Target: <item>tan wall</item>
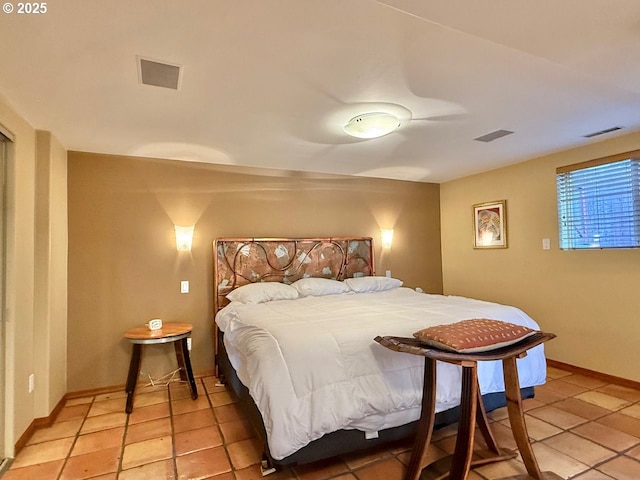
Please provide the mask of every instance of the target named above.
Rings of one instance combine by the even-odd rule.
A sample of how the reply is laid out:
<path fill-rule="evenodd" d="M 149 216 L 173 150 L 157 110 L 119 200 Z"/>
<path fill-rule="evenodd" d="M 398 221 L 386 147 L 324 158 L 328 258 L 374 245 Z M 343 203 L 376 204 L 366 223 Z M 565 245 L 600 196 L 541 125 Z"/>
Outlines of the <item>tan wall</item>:
<path fill-rule="evenodd" d="M 15 137 L 15 142 L 9 147 L 7 181 L 7 198 L 6 259 L 5 263 L 6 287 L 5 337 L 3 347 L 5 362 L 5 417 L 4 456 L 12 456 L 14 444 L 36 417 L 48 415 L 66 390 L 64 376 L 56 375 L 51 377 L 45 372 L 43 378 L 36 374 L 34 393 L 28 393 L 28 378 L 30 374 L 37 373 L 38 365 L 58 363 L 59 359 L 51 354 L 66 349 L 66 330 L 57 330 L 51 338 L 45 339 L 47 334 L 39 329 L 39 323 L 35 317 L 36 291 L 35 279 L 40 275 L 40 269 L 36 262 L 36 240 L 38 229 L 36 222 L 36 201 L 45 208 L 66 210 L 66 195 L 63 191 L 66 184 L 66 153 L 54 138 L 50 136 L 51 160 L 47 159 L 47 153 L 41 151 L 44 168 L 36 168 L 36 131 L 0 97 L 0 124 Z M 58 236 L 63 235 L 66 239 L 64 214 L 58 212 L 52 217 L 63 222 L 40 238 L 45 240 L 51 235 L 50 257 L 66 258 L 66 243 L 61 246 Z M 42 174 L 54 180 L 51 189 L 42 197 L 36 189 L 36 179 Z M 57 265 L 54 281 L 66 284 L 66 265 Z M 57 298 L 58 309 L 65 310 L 66 298 Z M 66 316 L 63 312 L 54 315 L 61 323 Z M 67 367 L 63 364 L 57 367 L 59 372 Z M 40 349 L 39 345 L 47 345 L 47 349 Z"/>
<path fill-rule="evenodd" d="M 640 250 L 559 251 L 556 202 L 555 167 L 640 148 L 640 134 L 633 134 L 454 181 L 441 185 L 443 280 L 445 293 L 474 297 L 519 306 L 539 322 L 542 328 L 557 334 L 558 338 L 548 343 L 546 348 L 549 358 L 585 368 L 633 380 L 640 381 L 640 349 L 637 342 L 640 337 L 638 290 L 640 283 Z M 473 250 L 472 245 L 472 204 L 503 199 L 508 201 L 508 248 L 503 250 Z M 551 251 L 542 250 L 542 238 L 551 238 Z"/>
<path fill-rule="evenodd" d="M 428 291 L 438 292 L 442 290 L 439 220 L 439 186 L 432 184 L 227 167 L 185 162 L 134 158 L 70 152 L 68 168 L 69 208 L 69 275 L 68 370 L 69 392 L 125 383 L 131 346 L 121 337 L 124 331 L 156 317 L 169 321 L 185 321 L 194 324 L 192 362 L 196 373 L 213 370 L 212 325 L 212 243 L 217 237 L 232 236 L 276 237 L 331 236 L 371 236 L 379 244 L 379 228 L 395 228 L 394 244 L 389 252 L 376 248 L 376 270 L 383 275 L 387 269 L 410 286 L 420 286 Z M 156 378 L 176 368 L 171 347 L 146 348 L 141 370 Z M 194 246 L 191 253 L 176 252 L 173 224 L 195 224 Z M 179 294 L 180 280 L 190 280 L 190 294 Z"/>

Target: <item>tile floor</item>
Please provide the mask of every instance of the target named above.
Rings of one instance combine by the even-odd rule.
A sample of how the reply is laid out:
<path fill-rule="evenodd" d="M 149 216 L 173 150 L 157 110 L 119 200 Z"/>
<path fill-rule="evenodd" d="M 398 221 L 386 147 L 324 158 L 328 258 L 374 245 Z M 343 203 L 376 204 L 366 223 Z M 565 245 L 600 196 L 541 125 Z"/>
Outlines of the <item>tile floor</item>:
<path fill-rule="evenodd" d="M 53 425 L 37 431 L 1 480 L 74 480 L 78 479 L 115 480 L 211 479 L 216 480 L 256 480 L 262 478 L 259 470 L 260 446 L 250 427 L 237 406 L 233 394 L 217 384 L 215 377 L 198 378 L 199 398 L 192 402 L 186 384 L 174 383 L 167 386 L 138 388 L 133 414 L 124 414 L 125 399 L 124 392 L 87 397 L 68 401 Z M 535 453 L 542 469 L 553 471 L 565 479 L 588 480 L 618 479 L 623 480 L 640 479 L 640 391 L 605 383 L 592 378 L 550 368 L 546 385 L 537 389 L 536 399 L 525 400 L 527 424 Z M 410 455 L 410 442 L 403 442 L 384 449 L 355 454 L 275 473 L 267 478 L 274 480 L 401 480 Z M 521 460 L 516 459 L 476 468 L 469 476 L 471 480 L 500 478 L 527 473 Z M 490 413 L 494 433 L 502 447 L 515 449 L 505 408 Z M 435 458 L 453 452 L 456 425 L 435 431 L 431 453 Z"/>

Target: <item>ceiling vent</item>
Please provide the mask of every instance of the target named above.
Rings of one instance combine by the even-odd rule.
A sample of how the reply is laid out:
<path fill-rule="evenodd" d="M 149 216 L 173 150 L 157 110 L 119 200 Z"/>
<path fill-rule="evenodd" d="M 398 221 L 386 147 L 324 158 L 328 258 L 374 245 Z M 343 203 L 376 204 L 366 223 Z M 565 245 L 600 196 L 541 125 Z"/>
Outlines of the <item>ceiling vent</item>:
<path fill-rule="evenodd" d="M 474 140 L 487 143 L 498 139 L 511 134 L 515 132 L 504 130 L 500 129 L 502 130 L 497 130 L 476 138 Z"/>
<path fill-rule="evenodd" d="M 583 136 L 585 138 L 590 138 L 604 134 L 619 130 L 623 128 L 624 127 L 618 126 L 614 127 L 612 127 L 607 129 L 591 133 Z"/>
<path fill-rule="evenodd" d="M 140 57 L 138 57 L 138 63 L 139 81 L 143 84 L 178 90 L 180 87 L 182 76 L 182 67 L 179 65 L 162 62 Z"/>

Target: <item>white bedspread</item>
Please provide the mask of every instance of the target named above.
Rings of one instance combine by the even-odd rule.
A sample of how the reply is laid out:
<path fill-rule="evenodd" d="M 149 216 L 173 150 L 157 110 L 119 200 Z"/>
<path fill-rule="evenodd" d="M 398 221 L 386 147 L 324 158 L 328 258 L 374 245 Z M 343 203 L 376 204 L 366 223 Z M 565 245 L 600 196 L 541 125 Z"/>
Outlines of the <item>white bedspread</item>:
<path fill-rule="evenodd" d="M 372 433 L 419 419 L 422 392 L 424 358 L 419 356 L 391 351 L 373 341 L 376 335 L 411 336 L 413 332 L 428 326 L 479 317 L 502 320 L 539 329 L 533 320 L 517 308 L 465 298 L 417 293 L 409 288 L 398 288 L 384 292 L 335 295 L 277 301 L 254 305 L 233 302 L 217 313 L 216 322 L 225 335 L 224 340 L 231 362 L 243 383 L 247 386 L 263 417 L 271 455 L 279 460 L 327 433 L 341 429 L 358 429 Z M 460 403 L 460 367 L 437 362 L 437 412 L 448 409 Z M 520 384 L 524 387 L 544 384 L 546 368 L 542 345 L 529 351 L 528 357 L 518 360 Z M 504 391 L 501 362 L 479 362 L 479 381 L 482 394 Z"/>

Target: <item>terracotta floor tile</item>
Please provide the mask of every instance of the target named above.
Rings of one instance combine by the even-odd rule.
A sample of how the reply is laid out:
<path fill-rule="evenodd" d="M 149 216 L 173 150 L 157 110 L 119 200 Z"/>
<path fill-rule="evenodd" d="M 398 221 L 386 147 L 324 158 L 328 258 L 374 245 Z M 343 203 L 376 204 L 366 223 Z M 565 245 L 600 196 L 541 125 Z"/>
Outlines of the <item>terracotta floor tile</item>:
<path fill-rule="evenodd" d="M 171 403 L 172 415 L 178 415 L 204 409 L 211 409 L 207 396 L 199 396 L 196 400 L 192 400 L 190 397 L 188 398 L 172 401 Z"/>
<path fill-rule="evenodd" d="M 215 417 L 219 423 L 244 418 L 240 405 L 236 403 L 215 407 L 214 408 Z"/>
<path fill-rule="evenodd" d="M 562 370 L 554 367 L 548 366 L 547 367 L 547 378 L 551 380 L 552 379 L 556 379 L 564 377 L 570 376 L 573 374 L 572 373 L 565 370 Z"/>
<path fill-rule="evenodd" d="M 87 479 L 108 473 L 117 471 L 120 458 L 121 447 L 114 447 L 69 458 L 64 467 L 61 475 L 60 480 L 74 480 Z"/>
<path fill-rule="evenodd" d="M 146 393 L 140 393 L 136 392 L 134 400 L 134 405 L 137 407 L 143 407 L 163 403 L 169 401 L 169 395 L 167 389 L 163 390 Z"/>
<path fill-rule="evenodd" d="M 89 397 L 83 397 L 67 399 L 65 402 L 65 407 L 69 406 L 73 406 L 91 404 L 95 398 L 92 396 Z"/>
<path fill-rule="evenodd" d="M 637 419 L 640 419 L 640 404 L 634 404 L 621 410 L 620 409 L 620 413 L 633 417 Z"/>
<path fill-rule="evenodd" d="M 106 393 L 95 396 L 95 397 L 94 401 L 98 402 L 103 401 L 120 398 L 126 398 L 127 394 L 124 389 L 116 391 Z"/>
<path fill-rule="evenodd" d="M 121 446 L 124 434 L 124 427 L 117 427 L 119 428 L 104 430 L 79 436 L 76 441 L 71 452 L 71 456 L 75 456 L 93 452 L 107 448 Z"/>
<path fill-rule="evenodd" d="M 171 401 L 188 398 L 192 397 L 191 396 L 191 391 L 190 387 L 188 383 L 177 383 L 171 385 L 169 394 Z M 206 396 L 207 392 L 204 386 L 199 382 L 196 383 L 197 388 L 198 396 Z"/>
<path fill-rule="evenodd" d="M 73 420 L 54 423 L 51 427 L 43 428 L 36 430 L 28 442 L 29 445 L 68 437 L 74 437 L 79 431 L 83 421 L 81 418 L 76 420 Z"/>
<path fill-rule="evenodd" d="M 582 393 L 588 390 L 587 388 L 564 381 L 564 379 L 559 379 L 557 380 L 548 381 L 542 388 L 563 396 L 574 396 L 578 394 Z"/>
<path fill-rule="evenodd" d="M 391 458 L 389 459 L 380 461 L 355 471 L 356 477 L 360 480 L 402 480 L 406 469 L 404 465 L 395 458 Z"/>
<path fill-rule="evenodd" d="M 170 416 L 169 404 L 168 403 L 155 404 L 157 405 L 144 406 L 137 408 L 134 402 L 134 407 L 132 412 L 129 416 L 129 425 L 145 422 Z"/>
<path fill-rule="evenodd" d="M 559 475 L 563 478 L 570 478 L 588 470 L 589 466 L 563 453 L 549 447 L 542 443 L 535 443 L 532 446 L 541 471 L 550 471 Z"/>
<path fill-rule="evenodd" d="M 172 435 L 171 422 L 170 417 L 166 417 L 139 423 L 128 426 L 125 438 L 125 444 L 129 444 L 160 437 Z"/>
<path fill-rule="evenodd" d="M 576 477 L 571 480 L 611 480 L 613 478 L 603 473 L 593 469 L 592 469 Z"/>
<path fill-rule="evenodd" d="M 568 432 L 563 433 L 545 440 L 542 443 L 587 465 L 596 465 L 612 458 L 618 454 L 589 440 Z"/>
<path fill-rule="evenodd" d="M 508 411 L 506 406 L 504 407 L 499 408 L 487 413 L 488 418 L 495 421 L 499 421 L 501 420 L 508 419 Z M 540 404 L 544 405 L 541 401 Z"/>
<path fill-rule="evenodd" d="M 117 480 L 118 476 L 117 472 L 112 472 L 114 473 L 108 473 L 103 475 L 95 476 L 97 477 L 92 477 L 87 480 Z"/>
<path fill-rule="evenodd" d="M 558 408 L 578 416 L 591 420 L 610 414 L 610 410 L 592 404 L 576 398 L 567 398 L 567 399 L 554 403 L 554 407 Z"/>
<path fill-rule="evenodd" d="M 113 413 L 117 413 L 124 412 L 127 398 L 123 397 L 99 401 L 94 401 L 88 414 L 88 417 L 91 417 Z"/>
<path fill-rule="evenodd" d="M 176 477 L 174 463 L 172 459 L 169 459 L 158 462 L 150 463 L 137 467 L 121 471 L 118 477 L 118 480 L 174 480 Z"/>
<path fill-rule="evenodd" d="M 584 418 L 565 411 L 556 407 L 555 405 L 549 405 L 541 408 L 530 410 L 528 414 L 562 429 L 569 429 L 589 421 Z"/>
<path fill-rule="evenodd" d="M 636 480 L 640 479 L 640 462 L 625 456 L 620 456 L 604 464 L 597 467 L 598 470 L 618 480 Z"/>
<path fill-rule="evenodd" d="M 638 390 L 618 385 L 611 384 L 597 389 L 600 392 L 626 400 L 630 402 L 636 402 L 640 401 L 640 390 Z"/>
<path fill-rule="evenodd" d="M 193 412 L 177 415 L 173 415 L 173 423 L 174 433 L 177 433 L 189 430 L 193 430 L 198 428 L 216 424 L 216 419 L 210 408 Z"/>
<path fill-rule="evenodd" d="M 69 454 L 75 438 L 64 438 L 62 439 L 54 440 L 24 447 L 19 453 L 12 464 L 12 468 L 16 468 L 63 459 Z"/>
<path fill-rule="evenodd" d="M 624 432 L 635 437 L 640 438 L 640 419 L 635 418 L 619 413 L 612 413 L 612 414 L 596 420 L 597 423 L 609 426 L 621 432 Z"/>
<path fill-rule="evenodd" d="M 475 468 L 474 471 L 480 474 L 487 479 L 493 479 L 504 478 L 528 473 L 523 463 L 515 459 L 493 463 Z"/>
<path fill-rule="evenodd" d="M 624 454 L 637 460 L 640 460 L 640 446 L 637 446 L 633 448 L 624 453 Z"/>
<path fill-rule="evenodd" d="M 614 411 L 621 409 L 629 405 L 629 401 L 600 392 L 596 391 L 589 391 L 576 395 L 575 398 L 579 399 L 592 404 Z"/>
<path fill-rule="evenodd" d="M 87 414 L 92 404 L 87 403 L 76 405 L 71 405 L 67 402 L 54 421 L 57 423 L 66 421 L 77 420 L 83 420 Z"/>
<path fill-rule="evenodd" d="M 541 385 L 543 386 L 536 387 L 535 394 L 535 399 L 543 403 L 548 404 L 563 400 L 568 397 L 560 393 L 557 393 L 545 387 L 545 385 Z"/>
<path fill-rule="evenodd" d="M 113 413 L 87 418 L 82 427 L 80 433 L 82 434 L 94 432 L 101 430 L 124 426 L 127 420 L 127 415 L 123 412 L 117 413 Z"/>
<path fill-rule="evenodd" d="M 370 449 L 360 452 L 356 452 L 342 456 L 340 457 L 347 465 L 350 469 L 355 470 L 378 461 L 384 460 L 392 456 L 392 455 L 388 448 L 382 447 Z"/>
<path fill-rule="evenodd" d="M 202 479 L 216 476 L 231 471 L 231 464 L 223 447 L 215 447 L 215 448 L 204 450 L 181 456 L 176 458 L 177 471 L 179 480 L 196 479 Z"/>
<path fill-rule="evenodd" d="M 179 456 L 210 448 L 221 446 L 223 443 L 222 436 L 217 425 L 197 429 L 175 434 L 174 439 L 175 453 Z"/>
<path fill-rule="evenodd" d="M 561 433 L 562 429 L 556 427 L 544 421 L 538 419 L 527 414 L 525 417 L 526 426 L 529 437 L 535 440 L 542 440 L 553 435 Z M 510 427 L 509 420 L 503 420 L 499 422 L 505 426 Z"/>
<path fill-rule="evenodd" d="M 55 461 L 40 463 L 34 465 L 17 468 L 14 465 L 1 476 L 2 480 L 56 480 L 61 470 L 65 459 L 55 460 Z"/>
<path fill-rule="evenodd" d="M 607 382 L 593 377 L 577 374 L 573 374 L 562 378 L 563 381 L 569 383 L 583 387 L 591 390 L 603 387 L 607 385 Z"/>
<path fill-rule="evenodd" d="M 349 470 L 348 466 L 339 458 L 332 458 L 308 464 L 294 467 L 294 470 L 300 480 L 323 480 L 334 477 L 334 476 L 347 473 Z"/>
<path fill-rule="evenodd" d="M 219 424 L 220 429 L 226 443 L 232 443 L 250 438 L 256 436 L 255 430 L 249 421 L 244 419 L 236 420 Z"/>
<path fill-rule="evenodd" d="M 208 395 L 211 400 L 211 404 L 215 407 L 217 407 L 237 402 L 237 399 L 233 393 L 229 391 L 225 391 L 221 392 L 215 393 Z"/>
<path fill-rule="evenodd" d="M 581 436 L 610 449 L 618 452 L 623 451 L 640 443 L 639 439 L 633 436 L 602 424 L 594 422 L 589 422 L 571 430 L 571 432 Z"/>
<path fill-rule="evenodd" d="M 263 477 L 259 465 L 254 465 L 238 470 L 234 470 L 235 480 L 260 480 L 264 478 L 276 480 L 297 480 L 297 477 L 291 469 L 280 470 L 268 475 L 267 477 Z M 355 479 L 355 476 L 350 478 Z M 342 477 L 337 477 L 336 479 Z"/>
<path fill-rule="evenodd" d="M 124 470 L 143 465 L 146 463 L 152 463 L 157 461 L 171 458 L 173 455 L 173 448 L 171 436 L 165 436 L 126 445 L 124 449 L 122 461 L 122 469 Z"/>
<path fill-rule="evenodd" d="M 256 437 L 225 445 L 232 464 L 235 469 L 239 469 L 247 467 L 251 465 L 260 463 L 262 456 L 262 445 Z"/>
<path fill-rule="evenodd" d="M 208 394 L 217 393 L 228 390 L 230 387 L 223 385 L 219 385 L 219 379 L 212 377 L 207 377 L 209 378 L 203 379 L 203 383 L 205 387 Z"/>
<path fill-rule="evenodd" d="M 496 440 L 501 449 L 502 448 L 512 450 L 516 449 L 517 447 L 511 428 L 504 425 L 500 423 L 491 423 L 491 429 Z"/>

